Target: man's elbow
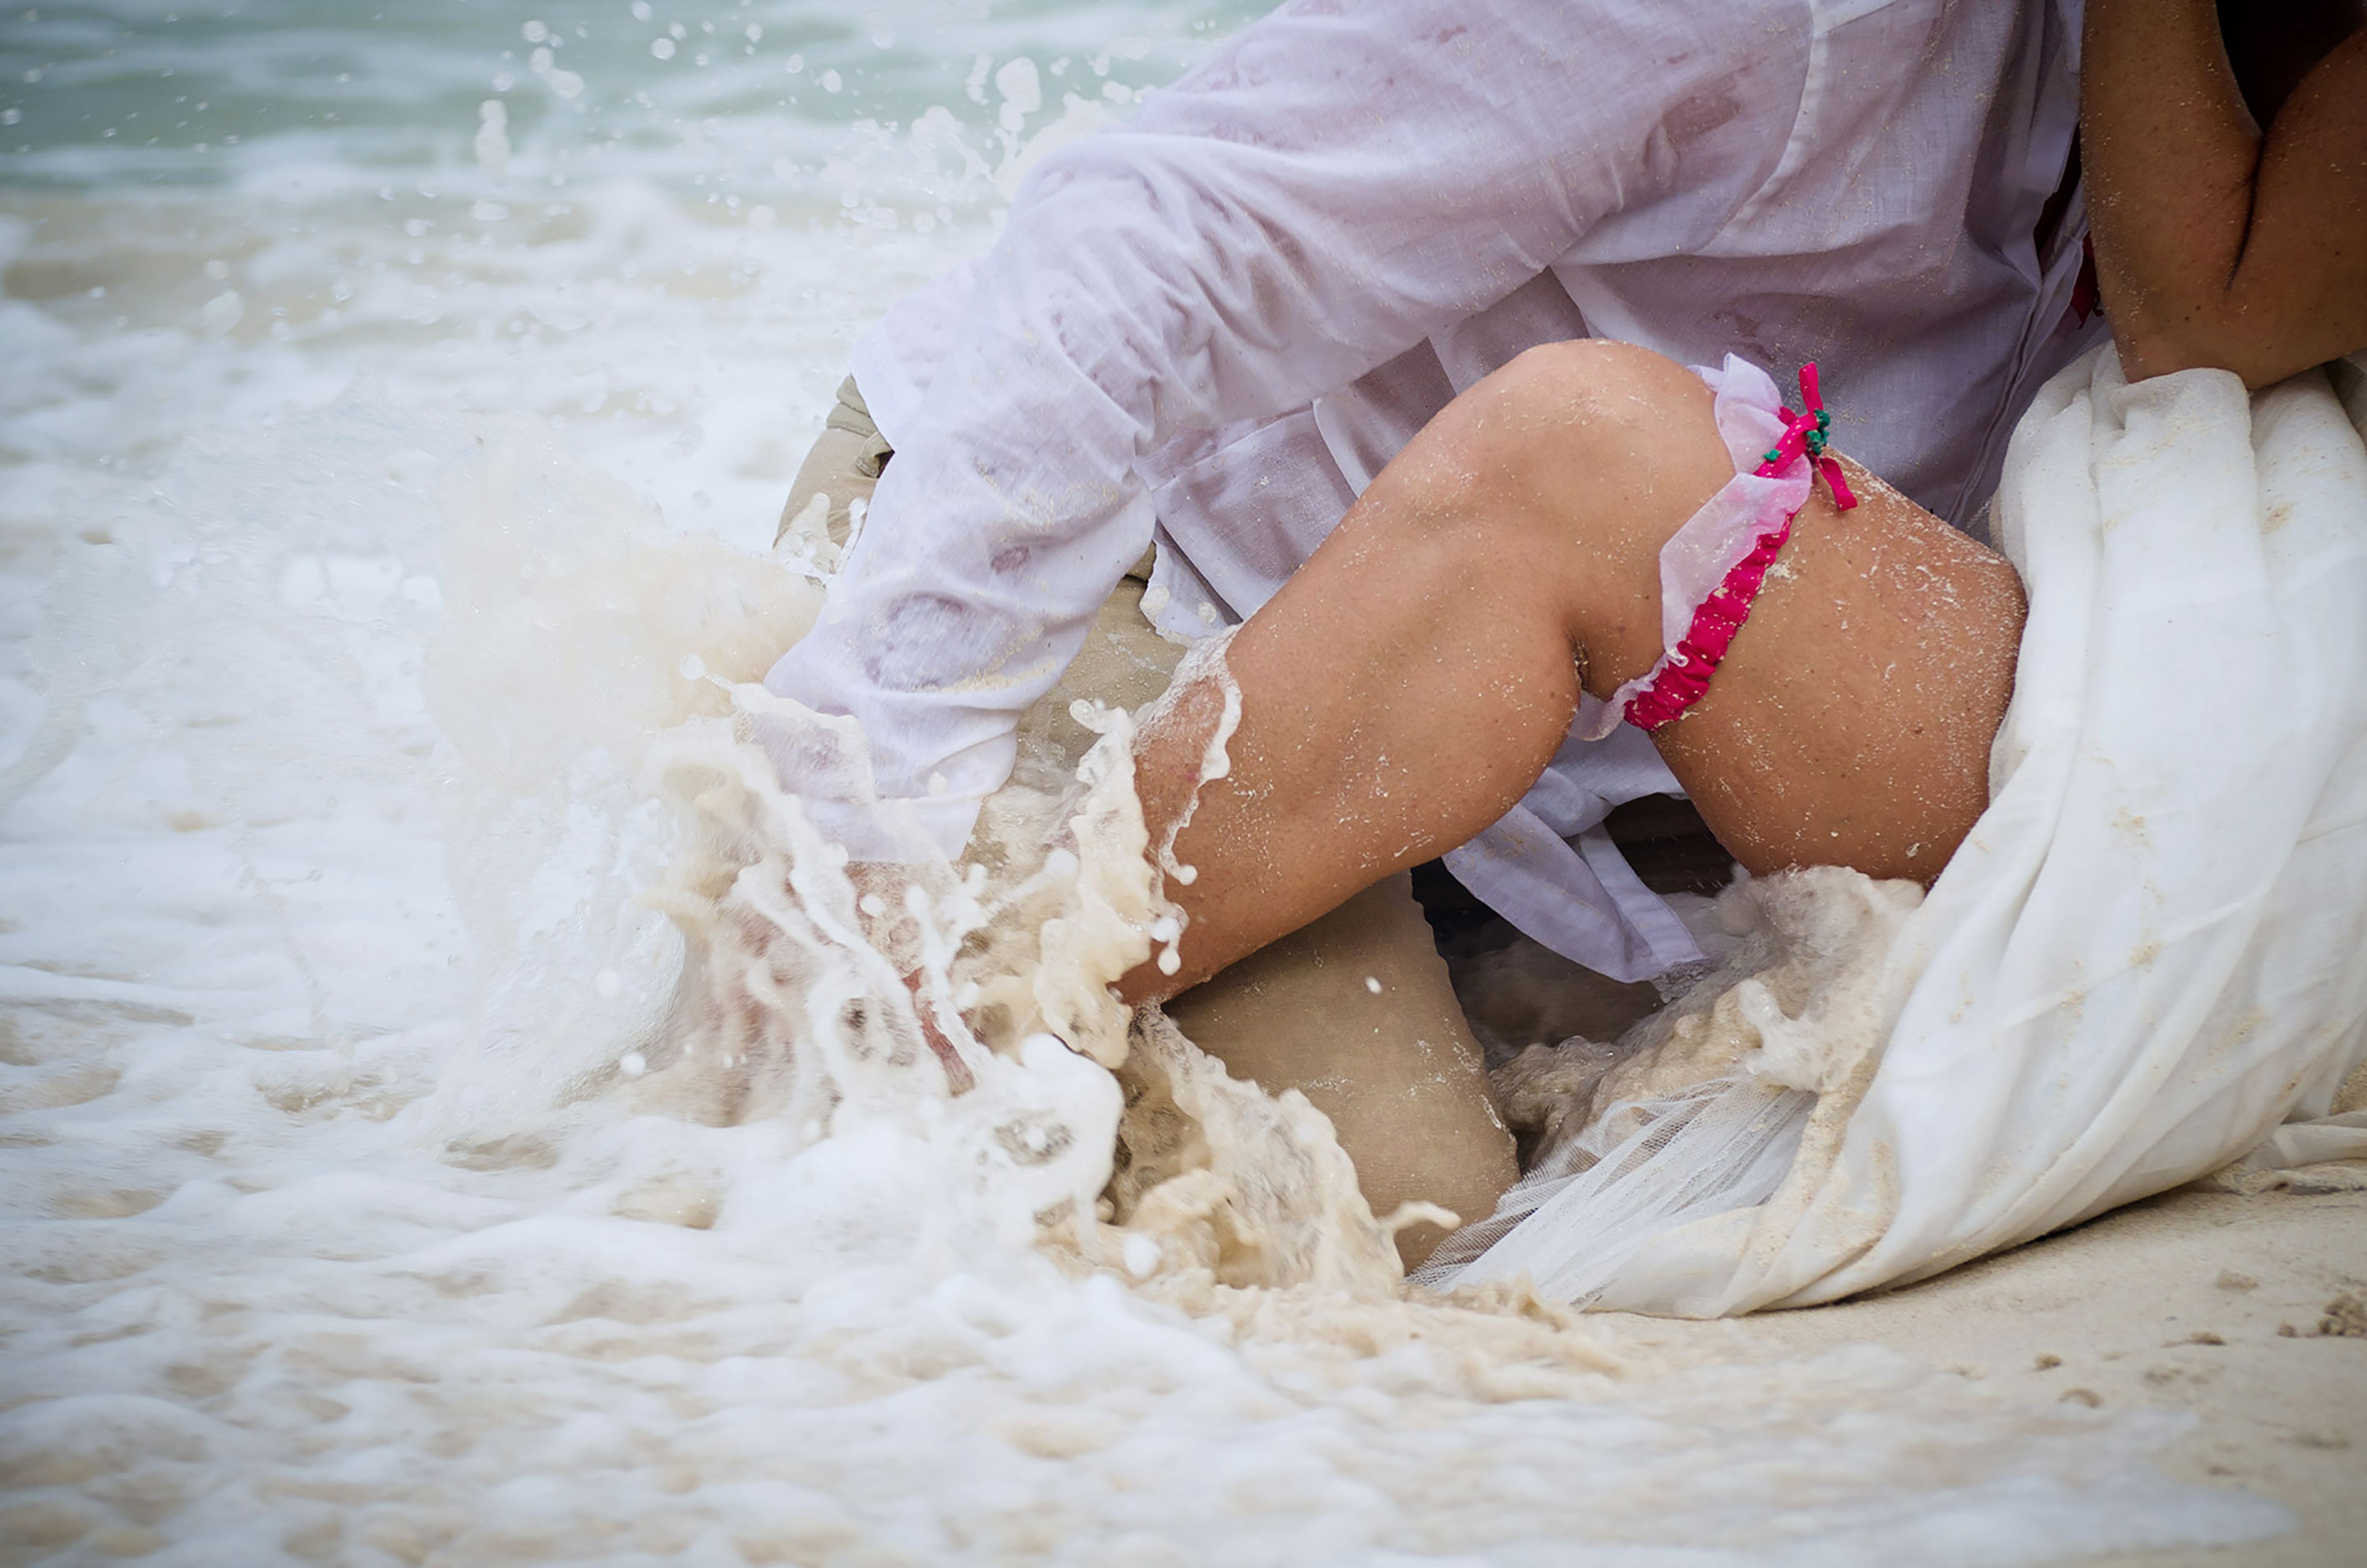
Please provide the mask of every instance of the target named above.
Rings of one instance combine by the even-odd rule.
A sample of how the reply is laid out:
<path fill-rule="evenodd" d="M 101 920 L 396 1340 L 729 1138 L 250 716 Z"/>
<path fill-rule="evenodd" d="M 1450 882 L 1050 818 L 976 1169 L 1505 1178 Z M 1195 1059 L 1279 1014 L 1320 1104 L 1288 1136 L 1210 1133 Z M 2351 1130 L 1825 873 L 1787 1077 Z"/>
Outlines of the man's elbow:
<path fill-rule="evenodd" d="M 2167 297 L 2164 290 L 2142 300 L 2108 302 L 2107 313 L 2125 378 L 2132 383 L 2188 369 L 2213 368 L 2232 372 L 2255 389 L 2308 367 L 2282 351 L 2285 333 L 2230 294 L 2214 298 L 2202 289 L 2183 297 Z"/>

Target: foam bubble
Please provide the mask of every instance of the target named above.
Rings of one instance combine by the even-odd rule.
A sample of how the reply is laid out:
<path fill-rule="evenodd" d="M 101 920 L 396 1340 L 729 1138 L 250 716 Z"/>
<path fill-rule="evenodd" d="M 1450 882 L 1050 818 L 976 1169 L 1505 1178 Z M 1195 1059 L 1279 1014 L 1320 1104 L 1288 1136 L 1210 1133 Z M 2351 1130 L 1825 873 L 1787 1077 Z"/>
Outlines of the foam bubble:
<path fill-rule="evenodd" d="M 480 122 L 473 142 L 476 157 L 487 174 L 497 182 L 506 177 L 511 151 L 506 132 L 507 112 L 505 105 L 498 98 L 483 100 L 479 108 Z"/>

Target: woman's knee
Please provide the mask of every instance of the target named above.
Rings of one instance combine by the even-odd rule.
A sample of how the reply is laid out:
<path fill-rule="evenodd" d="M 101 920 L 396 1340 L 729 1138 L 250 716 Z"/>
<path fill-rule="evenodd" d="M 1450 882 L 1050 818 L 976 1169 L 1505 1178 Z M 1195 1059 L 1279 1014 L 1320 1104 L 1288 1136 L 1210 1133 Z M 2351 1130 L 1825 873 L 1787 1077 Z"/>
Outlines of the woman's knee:
<path fill-rule="evenodd" d="M 1387 504 L 1399 547 L 1432 561 L 1433 570 L 1518 581 L 1606 671 L 1658 651 L 1659 553 L 1671 535 L 1734 474 L 1705 384 L 1685 368 L 1648 348 L 1600 340 L 1579 340 L 1532 348 L 1466 391 L 1432 421 L 1370 491 Z"/>
<path fill-rule="evenodd" d="M 1578 340 L 1531 348 L 1463 393 L 1428 424 L 1392 468 L 1400 485 L 1421 494 L 1420 514 L 1508 528 L 1545 527 L 1555 542 L 1598 553 L 1609 544 L 1644 542 L 1651 552 L 1732 474 L 1705 384 L 1683 367 L 1648 348 L 1598 340 Z"/>

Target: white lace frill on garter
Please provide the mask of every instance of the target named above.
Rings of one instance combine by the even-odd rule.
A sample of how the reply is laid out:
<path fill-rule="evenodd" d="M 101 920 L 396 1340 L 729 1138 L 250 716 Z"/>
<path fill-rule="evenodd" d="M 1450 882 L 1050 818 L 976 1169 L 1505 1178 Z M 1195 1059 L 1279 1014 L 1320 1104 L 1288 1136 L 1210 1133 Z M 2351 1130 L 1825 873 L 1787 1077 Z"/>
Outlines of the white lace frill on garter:
<path fill-rule="evenodd" d="M 1790 465 L 1780 477 L 1761 477 L 1754 471 L 1783 434 L 1782 401 L 1772 379 L 1757 367 L 1729 353 L 1721 369 L 1693 367 L 1714 392 L 1716 426 L 1738 471 L 1669 539 L 1659 555 L 1663 652 L 1649 671 L 1624 684 L 1582 724 L 1580 738 L 1594 741 L 1607 737 L 1624 721 L 1628 702 L 1660 674 L 1692 626 L 1696 610 L 1756 545 L 1760 536 L 1779 527 L 1805 504 L 1813 483 L 1814 465 L 1805 460 Z"/>

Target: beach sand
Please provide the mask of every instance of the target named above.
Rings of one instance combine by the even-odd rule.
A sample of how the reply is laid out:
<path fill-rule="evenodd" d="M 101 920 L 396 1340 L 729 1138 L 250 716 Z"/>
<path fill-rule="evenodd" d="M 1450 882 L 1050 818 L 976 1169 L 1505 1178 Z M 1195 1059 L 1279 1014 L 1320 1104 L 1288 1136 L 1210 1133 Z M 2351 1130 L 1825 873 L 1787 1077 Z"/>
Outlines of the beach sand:
<path fill-rule="evenodd" d="M 1919 1366 L 1999 1385 L 2017 1398 L 2053 1397 L 2101 1408 L 2139 1406 L 2191 1413 L 2194 1427 L 2156 1457 L 2167 1473 L 2197 1485 L 2239 1486 L 2286 1505 L 2300 1519 L 2295 1534 L 2239 1547 L 2116 1555 L 2091 1561 L 2122 1568 L 2182 1568 L 2240 1563 L 2248 1568 L 2351 1568 L 2367 1560 L 2367 1335 L 2318 1332 L 2337 1297 L 2367 1300 L 2367 1191 L 2239 1194 L 2194 1187 L 2175 1190 L 1919 1284 L 1821 1308 L 1755 1315 L 1731 1329 L 1753 1355 L 1797 1356 L 1855 1342 L 1881 1343 Z"/>

